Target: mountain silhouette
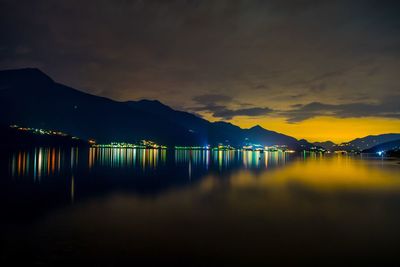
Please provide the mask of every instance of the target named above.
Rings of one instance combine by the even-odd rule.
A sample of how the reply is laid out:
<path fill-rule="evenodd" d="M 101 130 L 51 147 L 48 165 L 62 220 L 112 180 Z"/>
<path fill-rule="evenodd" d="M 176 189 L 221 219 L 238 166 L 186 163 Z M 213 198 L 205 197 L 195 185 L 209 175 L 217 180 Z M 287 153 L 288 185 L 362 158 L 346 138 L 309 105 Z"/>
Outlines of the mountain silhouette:
<path fill-rule="evenodd" d="M 348 142 L 340 144 L 337 148 L 341 150 L 345 150 L 352 151 L 350 150 L 359 151 L 363 151 L 378 145 L 400 139 L 400 134 L 398 133 L 387 133 L 389 134 L 371 135 L 360 138 L 357 138 Z"/>
<path fill-rule="evenodd" d="M 365 153 L 376 153 L 380 151 L 385 151 L 400 150 L 400 139 L 392 141 L 391 141 L 379 144 L 372 147 L 363 151 Z"/>
<path fill-rule="evenodd" d="M 145 100 L 121 102 L 85 93 L 70 87 L 57 83 L 38 69 L 27 68 L 25 69 L 0 71 L 0 124 L 5 125 L 15 124 L 30 127 L 59 130 L 84 139 L 92 138 L 101 143 L 116 141 L 125 142 L 134 142 L 144 139 L 150 140 L 170 146 L 177 145 L 215 145 L 219 143 L 241 146 L 245 142 L 259 143 L 265 145 L 286 145 L 295 149 L 311 145 L 307 142 L 299 141 L 295 138 L 256 126 L 249 129 L 243 129 L 228 122 L 210 122 L 191 113 L 175 110 L 156 100 Z"/>
<path fill-rule="evenodd" d="M 313 144 L 316 146 L 321 147 L 328 150 L 333 150 L 335 146 L 337 146 L 336 144 L 331 141 L 325 141 L 323 142 L 314 142 Z"/>

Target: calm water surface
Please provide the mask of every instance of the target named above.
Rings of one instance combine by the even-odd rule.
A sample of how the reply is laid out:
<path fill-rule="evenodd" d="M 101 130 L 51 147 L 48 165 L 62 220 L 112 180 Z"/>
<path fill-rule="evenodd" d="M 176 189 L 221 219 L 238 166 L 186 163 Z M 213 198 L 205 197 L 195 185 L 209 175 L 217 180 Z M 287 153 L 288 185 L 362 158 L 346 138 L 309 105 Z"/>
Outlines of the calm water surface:
<path fill-rule="evenodd" d="M 175 151 L 119 149 L 82 149 L 36 148 L 17 150 L 3 150 L 0 155 L 0 195 L 2 248 L 0 253 L 2 263 L 17 264 L 22 262 L 39 265 L 73 265 L 80 264 L 113 266 L 122 264 L 142 266 L 165 265 L 202 266 L 254 266 L 298 264 L 305 263 L 323 265 L 400 265 L 400 165 L 398 160 L 375 159 L 351 156 L 246 152 Z"/>

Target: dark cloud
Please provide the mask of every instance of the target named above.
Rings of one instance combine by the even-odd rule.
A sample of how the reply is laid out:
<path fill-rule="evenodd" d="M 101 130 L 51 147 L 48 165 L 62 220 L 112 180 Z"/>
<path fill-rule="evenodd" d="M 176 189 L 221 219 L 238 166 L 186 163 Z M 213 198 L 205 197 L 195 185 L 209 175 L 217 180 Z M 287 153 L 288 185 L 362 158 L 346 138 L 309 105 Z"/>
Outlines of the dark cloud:
<path fill-rule="evenodd" d="M 231 96 L 229 96 L 221 94 L 204 94 L 206 95 L 202 95 L 193 97 L 193 101 L 205 105 L 219 103 L 230 102 L 233 100 Z"/>
<path fill-rule="evenodd" d="M 288 122 L 293 123 L 302 121 L 319 116 L 329 116 L 341 118 L 372 117 L 400 118 L 400 95 L 394 95 L 387 97 L 376 103 L 357 102 L 342 104 L 330 104 L 318 102 L 313 102 L 306 104 L 294 104 L 290 105 L 291 109 L 284 111 L 280 111 L 265 107 L 256 107 L 232 109 L 227 106 L 235 101 L 232 97 L 220 94 L 208 94 L 194 97 L 193 100 L 199 105 L 190 109 L 193 111 L 204 111 L 212 113 L 213 117 L 222 119 L 229 120 L 237 116 L 246 116 L 253 117 L 269 115 L 286 117 Z M 352 100 L 365 100 L 365 96 L 353 96 Z M 289 96 L 296 99 L 305 96 L 302 94 Z M 243 105 L 247 106 L 248 104 Z"/>
<path fill-rule="evenodd" d="M 258 90 L 261 90 L 268 89 L 268 86 L 263 84 L 259 84 L 254 87 L 254 88 Z"/>
<path fill-rule="evenodd" d="M 299 104 L 293 105 L 293 109 L 279 113 L 287 118 L 287 121 L 293 123 L 302 121 L 319 116 L 330 116 L 342 118 L 371 117 L 378 117 L 395 118 L 400 119 L 400 95 L 389 97 L 378 103 L 364 103 L 360 102 L 345 104 L 327 104 L 318 102 L 314 102 L 303 105 Z"/>
<path fill-rule="evenodd" d="M 317 93 L 323 91 L 327 89 L 327 87 L 326 83 L 317 83 L 319 84 L 314 84 L 310 86 L 310 91 L 314 93 Z"/>
<path fill-rule="evenodd" d="M 254 107 L 256 108 L 251 108 L 239 109 L 233 110 L 225 108 L 214 112 L 213 115 L 215 117 L 224 119 L 229 120 L 237 116 L 245 116 L 254 117 L 259 116 L 266 115 L 272 112 L 273 110 L 269 108 L 264 108 Z"/>
<path fill-rule="evenodd" d="M 237 116 L 243 116 L 254 117 L 259 116 L 266 115 L 272 112 L 273 110 L 267 107 L 252 107 L 248 108 L 249 104 L 247 103 L 238 103 L 242 108 L 235 109 L 231 109 L 226 106 L 230 104 L 236 102 L 232 97 L 226 95 L 218 94 L 207 94 L 194 97 L 193 100 L 198 106 L 191 108 L 192 111 L 204 111 L 212 113 L 213 117 L 222 119 L 229 120 Z"/>
<path fill-rule="evenodd" d="M 226 109 L 226 105 L 230 104 L 233 100 L 232 97 L 226 95 L 218 94 L 204 94 L 206 95 L 201 95 L 193 97 L 193 101 L 195 102 L 196 106 L 190 108 L 191 111 L 195 111 L 196 112 L 201 111 L 205 111 L 213 113 L 222 112 Z"/>

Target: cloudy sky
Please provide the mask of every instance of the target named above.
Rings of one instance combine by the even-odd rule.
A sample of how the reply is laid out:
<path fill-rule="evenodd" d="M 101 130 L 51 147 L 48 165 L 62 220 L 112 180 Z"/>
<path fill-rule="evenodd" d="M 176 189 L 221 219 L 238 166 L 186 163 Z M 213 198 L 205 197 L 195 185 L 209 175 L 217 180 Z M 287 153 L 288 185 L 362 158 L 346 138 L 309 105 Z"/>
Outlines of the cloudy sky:
<path fill-rule="evenodd" d="M 0 69 L 38 67 L 57 81 L 90 93 L 122 101 L 146 98 L 159 100 L 177 109 L 193 112 L 210 120 L 226 120 L 245 128 L 258 124 L 266 128 L 314 141 L 330 139 L 338 142 L 365 135 L 400 131 L 400 1 L 377 0 L 343 1 L 301 0 L 285 1 L 225 0 L 205 1 L 192 0 L 172 1 L 119 0 L 113 1 L 0 0 Z"/>

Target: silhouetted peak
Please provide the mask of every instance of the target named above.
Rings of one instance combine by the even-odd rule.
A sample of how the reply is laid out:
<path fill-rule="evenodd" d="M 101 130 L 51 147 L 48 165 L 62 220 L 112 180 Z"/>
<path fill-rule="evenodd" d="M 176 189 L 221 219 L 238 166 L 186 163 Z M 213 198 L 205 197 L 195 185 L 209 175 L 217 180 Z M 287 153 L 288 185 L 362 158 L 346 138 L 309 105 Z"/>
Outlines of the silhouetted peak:
<path fill-rule="evenodd" d="M 392 138 L 396 139 L 400 134 L 400 133 L 384 133 L 386 134 L 370 135 L 363 137 L 357 138 L 350 141 L 348 142 L 350 143 L 356 141 L 371 139 L 378 138 L 383 138 L 381 139 L 388 138 Z"/>
<path fill-rule="evenodd" d="M 40 70 L 36 68 L 22 68 L 24 69 L 20 69 L 4 70 L 0 71 L 0 82 L 15 83 L 45 83 L 54 82 L 50 77 Z"/>
<path fill-rule="evenodd" d="M 215 125 L 228 126 L 232 126 L 239 127 L 235 125 L 234 125 L 231 123 L 223 121 L 217 121 L 212 123 Z"/>
<path fill-rule="evenodd" d="M 149 111 L 153 110 L 154 111 L 166 110 L 170 111 L 173 110 L 173 109 L 157 100 L 153 100 L 143 99 L 142 100 L 134 101 L 129 101 L 125 102 L 132 106 L 139 109 L 144 109 Z"/>
<path fill-rule="evenodd" d="M 141 100 L 136 101 L 139 103 L 151 105 L 158 106 L 169 107 L 158 100 L 145 99 L 141 99 Z"/>
<path fill-rule="evenodd" d="M 264 128 L 259 125 L 258 125 L 251 127 L 250 130 L 266 130 Z"/>
<path fill-rule="evenodd" d="M 312 144 L 321 145 L 323 144 L 328 145 L 337 145 L 335 143 L 329 140 L 327 141 L 323 141 L 315 142 Z"/>

